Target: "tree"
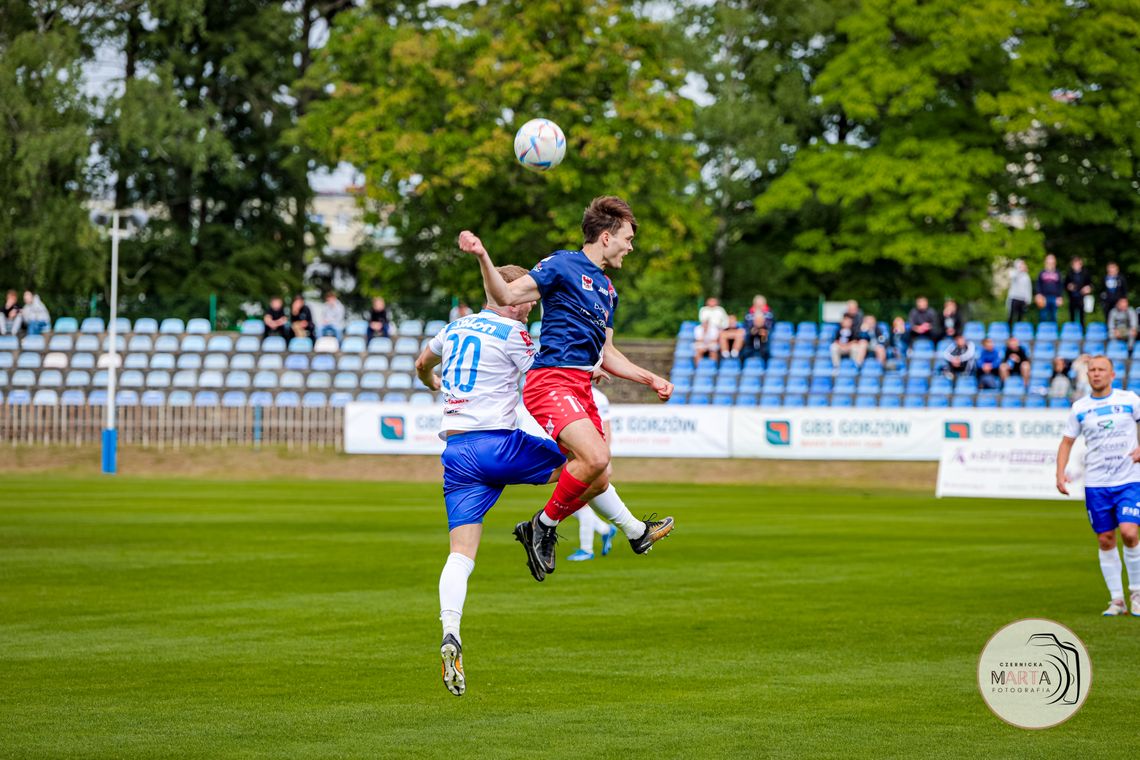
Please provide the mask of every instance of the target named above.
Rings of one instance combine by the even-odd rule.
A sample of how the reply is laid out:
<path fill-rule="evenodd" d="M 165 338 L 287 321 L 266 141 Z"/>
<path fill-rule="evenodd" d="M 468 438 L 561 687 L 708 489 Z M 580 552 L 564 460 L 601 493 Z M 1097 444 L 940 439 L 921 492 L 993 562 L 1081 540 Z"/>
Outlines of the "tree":
<path fill-rule="evenodd" d="M 369 214 L 394 225 L 401 241 L 394 250 L 366 249 L 360 257 L 360 285 L 366 292 L 440 302 L 453 293 L 476 302 L 482 299 L 477 268 L 455 251 L 455 237 L 462 228 L 477 229 L 498 261 L 531 264 L 555 248 L 579 246 L 581 212 L 593 196 L 611 192 L 628 198 L 641 222 L 635 249 L 617 283 L 622 299 L 618 327 L 646 331 L 675 327 L 678 312 L 659 307 L 670 299 L 689 299 L 700 290 L 695 257 L 705 246 L 709 216 L 697 193 L 699 168 L 686 134 L 692 129 L 693 103 L 679 95 L 686 70 L 668 50 L 665 28 L 613 0 L 514 2 L 495 1 L 449 8 L 397 4 L 342 14 L 308 79 L 312 88 L 328 92 L 301 121 L 301 138 L 331 164 L 347 160 L 364 173 Z M 560 168 L 541 176 L 525 173 L 510 157 L 513 131 L 525 121 L 541 115 L 561 124 L 568 137 L 568 156 Z"/>
<path fill-rule="evenodd" d="M 102 267 L 84 205 L 92 179 L 89 158 L 92 143 L 89 131 L 91 104 L 81 90 L 83 64 L 90 54 L 83 32 L 91 4 L 6 0 L 0 3 L 0 230 L 0 281 L 14 287 L 28 287 L 44 292 L 51 306 L 53 296 L 89 291 L 103 278 Z"/>

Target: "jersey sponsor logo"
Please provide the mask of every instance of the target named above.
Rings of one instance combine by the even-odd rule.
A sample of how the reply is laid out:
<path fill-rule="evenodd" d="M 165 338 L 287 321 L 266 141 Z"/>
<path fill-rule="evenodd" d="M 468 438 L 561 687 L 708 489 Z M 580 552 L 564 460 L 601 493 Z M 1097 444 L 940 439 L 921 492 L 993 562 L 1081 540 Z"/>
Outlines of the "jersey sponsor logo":
<path fill-rule="evenodd" d="M 609 317 L 609 312 L 600 304 L 595 302 L 593 305 L 594 309 L 602 314 L 604 320 L 608 321 Z"/>
<path fill-rule="evenodd" d="M 1112 430 L 1114 427 L 1114 422 L 1111 418 L 1106 420 L 1102 420 L 1097 423 L 1098 427 L 1102 430 Z"/>
<path fill-rule="evenodd" d="M 960 440 L 969 439 L 971 435 L 970 423 L 962 421 L 949 421 L 944 423 L 944 439 Z"/>
<path fill-rule="evenodd" d="M 593 278 L 587 275 L 583 274 L 581 276 L 581 285 L 582 289 L 589 291 L 594 291 L 593 282 Z"/>
<path fill-rule="evenodd" d="M 533 348 L 534 344 L 528 332 L 524 329 L 520 329 L 519 332 L 522 339 L 525 345 L 529 348 Z"/>
<path fill-rule="evenodd" d="M 766 439 L 769 444 L 779 446 L 787 446 L 791 444 L 791 426 L 789 421 L 785 420 L 766 420 L 765 425 Z"/>
<path fill-rule="evenodd" d="M 490 320 L 482 317 L 475 317 L 466 322 L 462 325 L 463 329 L 468 329 L 501 339 L 506 340 L 509 336 L 511 327 L 507 324 Z"/>
<path fill-rule="evenodd" d="M 403 416 L 382 416 L 380 420 L 380 429 L 381 437 L 386 440 L 404 440 L 405 436 L 405 421 Z"/>

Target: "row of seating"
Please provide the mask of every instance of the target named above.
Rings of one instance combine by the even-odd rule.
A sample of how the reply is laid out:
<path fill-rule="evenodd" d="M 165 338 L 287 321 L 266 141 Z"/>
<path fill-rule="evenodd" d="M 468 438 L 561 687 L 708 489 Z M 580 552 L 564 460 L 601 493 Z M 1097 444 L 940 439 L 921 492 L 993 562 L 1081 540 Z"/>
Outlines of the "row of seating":
<path fill-rule="evenodd" d="M 1107 339 L 1107 326 L 1101 322 L 1093 322 L 1083 329 L 1079 323 L 1069 322 L 1062 325 L 1052 322 L 1043 322 L 1037 325 L 1027 322 L 1016 322 L 1011 330 L 1007 322 L 992 322 L 988 324 L 978 321 L 967 321 L 963 327 L 963 333 L 970 341 L 979 341 L 986 337 L 1002 342 L 1012 336 L 1023 342 L 1031 341 L 1036 339 L 1078 341 L 1086 337 L 1103 341 Z M 830 341 L 834 339 L 838 331 L 838 323 L 819 323 L 807 321 L 796 324 L 786 321 L 778 321 L 773 326 L 770 337 L 774 341 L 785 341 L 807 339 Z M 679 340 L 692 340 L 693 332 L 698 324 L 695 320 L 681 323 L 677 336 Z M 886 324 L 885 320 L 880 320 L 880 324 Z"/>
<path fill-rule="evenodd" d="M 185 321 L 179 318 L 165 318 L 160 321 L 152 318 L 140 318 L 133 322 L 126 318 L 120 317 L 115 321 L 116 333 L 124 334 L 157 335 L 209 334 L 214 331 L 208 319 L 194 318 Z M 58 317 L 51 331 L 58 334 L 89 334 L 100 335 L 109 331 L 107 322 L 102 317 L 90 317 L 80 320 L 73 317 Z M 394 332 L 398 335 L 411 337 L 432 336 L 446 325 L 442 320 L 433 320 L 425 323 L 421 320 L 410 319 L 401 321 L 395 325 Z M 242 335 L 260 336 L 264 334 L 266 324 L 260 319 L 247 319 L 240 324 L 239 331 Z M 368 324 L 367 320 L 350 320 L 345 327 L 345 334 L 352 336 L 368 336 Z"/>
<path fill-rule="evenodd" d="M 1070 402 L 1063 398 L 1047 398 L 1041 395 L 1033 395 L 1022 397 L 1001 395 L 994 393 L 982 393 L 976 396 L 935 394 L 880 394 L 839 394 L 767 393 L 717 394 L 676 392 L 670 402 L 675 404 L 729 406 L 791 407 L 888 408 L 1047 408 L 1069 408 Z"/>
<path fill-rule="evenodd" d="M 918 394 L 973 395 L 980 392 L 999 393 L 1006 396 L 1043 395 L 1047 392 L 1050 378 L 1045 376 L 1031 376 L 1028 384 L 1019 376 L 1010 376 L 1000 389 L 980 389 L 975 376 L 964 376 L 954 381 L 940 375 L 932 378 L 920 377 L 904 378 L 898 375 L 887 375 L 883 377 L 837 378 L 824 377 L 772 376 L 761 378 L 752 376 L 740 377 L 739 382 L 734 378 L 697 378 L 693 380 L 679 377 L 672 382 L 678 392 L 733 394 L 738 393 L 803 393 Z M 1114 387 L 1140 390 L 1140 375 L 1126 381 L 1119 377 L 1114 380 Z"/>
<path fill-rule="evenodd" d="M 393 340 L 384 336 L 367 340 L 358 336 L 349 336 L 338 342 L 336 338 L 327 336 L 313 340 L 309 338 L 293 338 L 288 341 L 278 336 L 259 338 L 254 336 L 206 335 L 193 334 L 184 336 L 160 335 L 153 338 L 148 335 L 116 336 L 115 346 L 119 352 L 203 353 L 208 352 L 231 353 L 331 353 L 418 354 L 425 341 L 411 337 L 404 337 Z M 0 352 L 33 351 L 90 352 L 109 351 L 111 346 L 110 338 L 91 335 L 55 335 L 48 337 L 37 335 L 19 339 L 14 336 L 0 336 Z"/>
<path fill-rule="evenodd" d="M 219 371 L 169 370 L 123 370 L 117 377 L 116 386 L 126 388 L 150 388 L 271 389 L 329 389 L 355 390 L 359 388 L 371 390 L 386 389 L 409 390 L 422 385 L 414 375 L 400 372 L 304 372 L 288 370 L 281 372 L 262 370 L 253 373 L 243 370 Z M 56 369 L 46 369 L 37 371 L 22 369 L 10 373 L 0 369 L 0 388 L 9 387 L 17 388 L 108 387 L 108 375 L 106 370 L 94 371 L 73 369 L 66 372 Z"/>
<path fill-rule="evenodd" d="M 241 354 L 157 353 L 99 354 L 52 352 L 41 354 L 37 352 L 22 352 L 15 359 L 11 353 L 0 352 L 0 369 L 87 369 L 116 367 L 130 369 L 154 369 L 275 370 L 360 371 L 364 370 L 381 371 L 393 370 L 412 371 L 416 359 L 411 355 L 397 355 L 390 358 L 382 354 L 365 355 L 353 354 L 316 354 L 311 357 L 306 354 Z"/>
<path fill-rule="evenodd" d="M 212 407 L 272 407 L 339 408 L 353 401 L 364 402 L 409 403 L 426 406 L 435 405 L 438 401 L 433 394 L 426 392 L 407 393 L 391 391 L 381 395 L 375 392 L 363 391 L 358 393 L 342 392 L 325 393 L 318 391 L 303 392 L 283 391 L 275 393 L 264 391 L 247 392 L 234 390 L 221 393 L 211 390 L 190 391 L 186 390 L 175 390 L 168 392 L 158 390 L 136 391 L 129 388 L 116 392 L 116 405 L 123 407 L 135 406 Z M 10 390 L 6 396 L 0 391 L 0 402 L 13 406 L 81 406 L 85 405 L 102 406 L 107 403 L 107 391 L 95 389 L 89 393 L 81 390 L 58 390 L 42 388 L 33 392 L 25 389 Z"/>

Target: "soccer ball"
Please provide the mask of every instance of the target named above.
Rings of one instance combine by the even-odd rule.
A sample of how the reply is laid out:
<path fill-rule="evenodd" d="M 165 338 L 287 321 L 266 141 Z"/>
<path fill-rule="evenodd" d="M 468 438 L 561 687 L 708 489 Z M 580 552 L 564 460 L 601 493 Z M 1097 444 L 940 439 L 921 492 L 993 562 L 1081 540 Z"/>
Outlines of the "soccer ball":
<path fill-rule="evenodd" d="M 514 139 L 514 152 L 519 163 L 526 169 L 538 172 L 545 172 L 559 165 L 565 156 L 566 140 L 563 132 L 557 124 L 547 119 L 541 118 L 528 121 L 519 128 Z"/>

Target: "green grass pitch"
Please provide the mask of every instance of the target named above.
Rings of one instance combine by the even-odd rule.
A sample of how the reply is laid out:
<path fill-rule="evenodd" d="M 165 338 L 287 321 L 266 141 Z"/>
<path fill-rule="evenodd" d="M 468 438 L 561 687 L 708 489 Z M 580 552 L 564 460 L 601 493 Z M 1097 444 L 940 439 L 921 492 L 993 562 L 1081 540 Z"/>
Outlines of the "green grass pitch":
<path fill-rule="evenodd" d="M 235 483 L 151 480 L 8 477 L 0 511 L 0 757 L 400 758 L 1079 757 L 1122 756 L 1140 705 L 1136 676 L 1140 620 L 1099 618 L 1107 596 L 1097 568 L 1094 538 L 1080 506 L 1029 502 L 943 501 L 911 492 L 678 485 L 626 485 L 621 491 L 635 513 L 656 511 L 677 517 L 677 532 L 648 556 L 637 558 L 620 538 L 611 557 L 577 565 L 563 561 L 545 584 L 534 583 L 509 529 L 536 506 L 543 491 L 511 488 L 488 518 L 463 622 L 468 694 L 457 700 L 440 684 L 437 580 L 448 549 L 439 486 L 319 482 Z M 1026 732 L 1003 724 L 987 710 L 974 684 L 977 656 L 989 636 L 1012 619 L 1047 616 L 1074 628 L 1090 649 L 1094 674 L 1085 708 L 1066 724 L 1044 731 Z"/>

